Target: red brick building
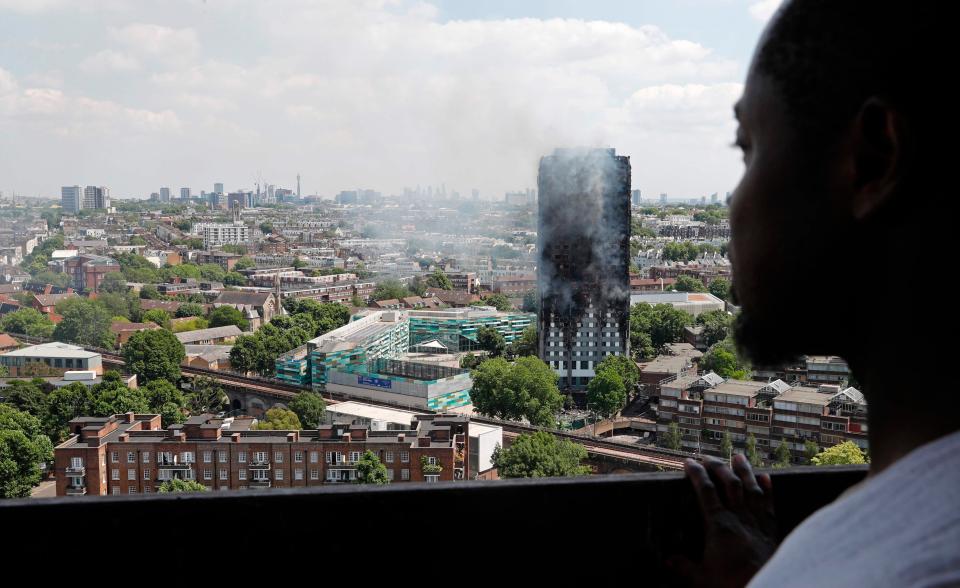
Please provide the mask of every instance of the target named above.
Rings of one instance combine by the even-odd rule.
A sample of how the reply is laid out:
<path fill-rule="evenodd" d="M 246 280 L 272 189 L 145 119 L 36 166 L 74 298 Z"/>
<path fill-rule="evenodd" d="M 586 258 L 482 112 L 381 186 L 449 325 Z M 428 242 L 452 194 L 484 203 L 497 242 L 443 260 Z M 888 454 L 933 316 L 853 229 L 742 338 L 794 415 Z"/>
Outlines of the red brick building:
<path fill-rule="evenodd" d="M 71 276 L 73 287 L 78 290 L 85 290 L 89 292 L 96 292 L 105 275 L 112 272 L 120 272 L 120 264 L 111 258 L 103 256 L 90 254 L 81 254 L 64 260 L 64 272 Z"/>
<path fill-rule="evenodd" d="M 457 415 L 419 415 L 408 430 L 370 431 L 367 426 L 342 424 L 324 425 L 316 430 L 287 431 L 249 430 L 251 419 L 219 419 L 209 414 L 192 417 L 184 424 L 161 428 L 161 416 L 128 413 L 105 417 L 80 417 L 68 423 L 74 436 L 55 448 L 55 471 L 57 496 L 76 495 L 136 494 L 154 492 L 164 481 L 175 478 L 195 480 L 214 490 L 301 487 L 351 482 L 356 479 L 357 462 L 366 450 L 373 451 L 385 466 L 392 482 L 428 482 L 469 479 L 469 418 Z"/>

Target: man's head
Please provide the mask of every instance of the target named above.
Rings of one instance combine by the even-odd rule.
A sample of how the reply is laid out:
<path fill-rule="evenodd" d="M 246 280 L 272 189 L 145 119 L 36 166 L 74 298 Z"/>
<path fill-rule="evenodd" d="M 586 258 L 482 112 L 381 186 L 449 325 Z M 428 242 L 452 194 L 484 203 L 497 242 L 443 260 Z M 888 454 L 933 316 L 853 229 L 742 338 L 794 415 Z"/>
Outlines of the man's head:
<path fill-rule="evenodd" d="M 801 354 L 855 355 L 878 321 L 890 320 L 875 314 L 896 303 L 883 295 L 898 286 L 888 279 L 910 280 L 911 272 L 900 265 L 913 259 L 907 252 L 913 238 L 923 238 L 920 219 L 943 204 L 945 151 L 939 131 L 956 126 L 947 109 L 946 20 L 927 2 L 796 0 L 781 8 L 761 38 L 736 112 L 739 123 L 737 142 L 744 151 L 745 172 L 730 202 L 735 295 L 743 307 L 737 330 L 737 341 L 756 364 L 776 364 Z"/>

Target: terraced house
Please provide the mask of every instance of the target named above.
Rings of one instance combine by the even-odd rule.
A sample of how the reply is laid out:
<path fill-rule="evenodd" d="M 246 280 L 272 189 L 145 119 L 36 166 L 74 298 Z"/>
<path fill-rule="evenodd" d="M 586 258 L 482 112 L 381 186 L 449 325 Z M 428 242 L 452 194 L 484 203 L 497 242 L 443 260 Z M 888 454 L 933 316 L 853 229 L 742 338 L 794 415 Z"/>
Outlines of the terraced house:
<path fill-rule="evenodd" d="M 430 482 L 472 479 L 476 472 L 471 471 L 470 418 L 450 415 L 418 415 L 407 430 L 372 431 L 365 425 L 340 424 L 322 425 L 316 430 L 286 431 L 250 430 L 251 418 L 218 418 L 209 414 L 191 417 L 185 424 L 162 428 L 160 415 L 126 413 L 105 417 L 79 417 L 68 423 L 73 435 L 54 449 L 57 496 L 81 495 L 136 494 L 155 492 L 164 481 L 175 479 L 196 480 L 212 490 L 290 488 L 353 482 L 357 477 L 357 463 L 367 449 L 378 456 L 392 482 Z"/>

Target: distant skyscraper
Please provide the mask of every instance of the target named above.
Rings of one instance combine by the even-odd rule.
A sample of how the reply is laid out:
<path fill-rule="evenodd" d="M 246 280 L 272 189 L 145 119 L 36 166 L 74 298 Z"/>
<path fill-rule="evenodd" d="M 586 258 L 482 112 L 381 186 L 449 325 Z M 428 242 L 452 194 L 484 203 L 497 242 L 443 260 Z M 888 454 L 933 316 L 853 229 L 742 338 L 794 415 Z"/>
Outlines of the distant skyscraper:
<path fill-rule="evenodd" d="M 81 209 L 83 197 L 79 186 L 63 186 L 61 192 L 61 206 L 64 212 L 76 213 Z"/>
<path fill-rule="evenodd" d="M 191 189 L 188 187 L 182 187 L 180 190 L 180 199 L 183 200 L 189 200 L 191 197 Z"/>
<path fill-rule="evenodd" d="M 81 208 L 86 209 L 105 209 L 110 207 L 109 189 L 105 187 L 90 186 L 86 186 L 84 190 Z"/>
<path fill-rule="evenodd" d="M 215 183 L 214 186 L 214 192 L 217 193 L 223 193 L 224 191 L 224 184 L 222 183 Z"/>
<path fill-rule="evenodd" d="M 169 187 L 160 187 L 160 202 L 170 202 L 170 191 Z"/>
<path fill-rule="evenodd" d="M 713 193 L 711 196 L 711 203 L 714 204 L 718 203 L 718 193 Z"/>
<path fill-rule="evenodd" d="M 667 204 L 667 193 L 661 193 L 660 196 L 660 203 L 663 204 Z"/>
<path fill-rule="evenodd" d="M 299 173 L 297 175 L 297 188 L 296 193 L 297 199 L 301 199 L 301 177 Z"/>
<path fill-rule="evenodd" d="M 150 199 L 152 201 L 159 201 L 160 197 L 159 193 L 155 192 L 153 192 L 152 194 L 151 192 Z"/>
<path fill-rule="evenodd" d="M 639 207 L 641 202 L 641 192 L 638 188 L 631 191 L 631 198 L 633 206 Z"/>
<path fill-rule="evenodd" d="M 628 156 L 620 156 L 612 149 L 556 149 L 554 154 L 541 159 L 539 171 L 538 240 L 539 335 L 538 348 L 540 357 L 559 374 L 561 389 L 582 391 L 595 374 L 594 369 L 607 355 L 628 355 L 630 286 L 629 280 L 630 192 L 631 167 Z"/>

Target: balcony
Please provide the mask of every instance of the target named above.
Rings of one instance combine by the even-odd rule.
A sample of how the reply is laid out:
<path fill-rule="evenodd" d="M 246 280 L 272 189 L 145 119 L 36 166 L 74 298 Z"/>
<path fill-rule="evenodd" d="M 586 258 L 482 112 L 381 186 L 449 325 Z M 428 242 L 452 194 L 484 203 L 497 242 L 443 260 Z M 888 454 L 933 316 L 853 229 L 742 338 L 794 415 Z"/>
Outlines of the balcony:
<path fill-rule="evenodd" d="M 670 584 L 664 561 L 674 554 L 696 557 L 702 547 L 703 529 L 698 507 L 689 483 L 678 473 L 649 473 L 547 479 L 421 483 L 396 483 L 378 487 L 334 484 L 278 489 L 251 481 L 246 491 L 169 494 L 82 498 L 12 499 L 0 501 L 0 518 L 8 529 L 16 529 L 16 541 L 7 546 L 4 555 L 11 561 L 48 559 L 48 553 L 35 547 L 49 542 L 50 529 L 62 527 L 65 520 L 75 529 L 131 529 L 131 520 L 143 525 L 164 525 L 175 519 L 172 529 L 184 532 L 192 521 L 230 521 L 242 517 L 243 533 L 228 540 L 204 541 L 203 556 L 211 561 L 235 559 L 238 547 L 264 537 L 282 537 L 284 557 L 317 559 L 317 529 L 349 529 L 349 540 L 330 540 L 322 542 L 325 561 L 343 561 L 357 554 L 357 537 L 374 536 L 386 529 L 404 530 L 423 523 L 424 513 L 458 513 L 477 523 L 456 537 L 458 554 L 479 553 L 528 528 L 526 521 L 535 520 L 538 534 L 569 538 L 577 556 L 561 565 L 529 567 L 529 550 L 501 550 L 501 563 L 542 581 L 544 576 L 616 579 L 622 578 L 652 586 Z M 771 471 L 780 534 L 785 537 L 799 522 L 865 477 L 866 467 L 800 467 Z M 136 548 L 145 553 L 162 553 L 173 562 L 197 557 L 197 542 L 172 540 L 169 532 L 137 533 Z M 386 539 L 377 553 L 377 565 L 409 565 L 410 549 L 388 548 Z M 104 557 L 102 541 L 72 541 L 70 551 L 72 559 Z M 600 517 L 597 504 L 610 507 Z M 240 566 L 236 573 L 249 573 L 249 567 Z M 598 569 L 596 562 L 615 562 Z M 400 538 L 391 544 L 407 545 Z"/>
<path fill-rule="evenodd" d="M 185 471 L 191 469 L 192 463 L 165 462 L 157 462 L 157 469 L 170 470 L 174 470 Z"/>
<path fill-rule="evenodd" d="M 271 488 L 271 480 L 267 479 L 254 479 L 249 481 L 250 488 L 258 488 L 256 489 L 265 488 Z"/>
<path fill-rule="evenodd" d="M 271 464 L 267 461 L 262 461 L 258 462 L 251 462 L 247 467 L 252 470 L 267 471 L 271 470 Z"/>
<path fill-rule="evenodd" d="M 66 496 L 78 496 L 87 494 L 87 488 L 84 486 L 66 486 Z"/>
<path fill-rule="evenodd" d="M 73 466 L 65 468 L 65 474 L 68 476 L 85 476 L 85 467 L 82 466 L 78 467 L 71 467 Z"/>

